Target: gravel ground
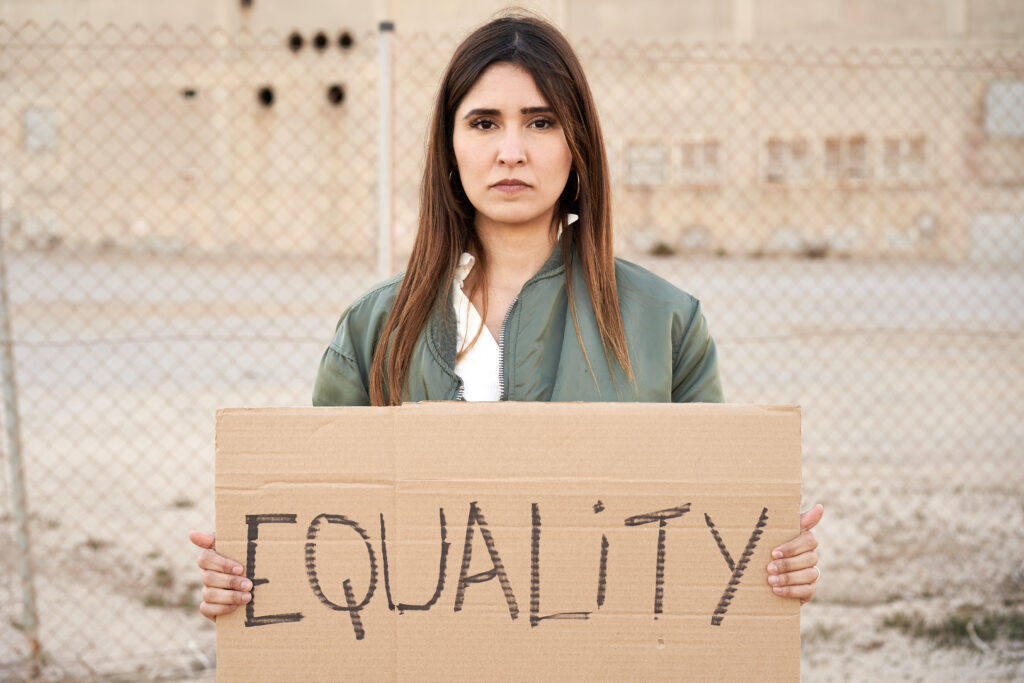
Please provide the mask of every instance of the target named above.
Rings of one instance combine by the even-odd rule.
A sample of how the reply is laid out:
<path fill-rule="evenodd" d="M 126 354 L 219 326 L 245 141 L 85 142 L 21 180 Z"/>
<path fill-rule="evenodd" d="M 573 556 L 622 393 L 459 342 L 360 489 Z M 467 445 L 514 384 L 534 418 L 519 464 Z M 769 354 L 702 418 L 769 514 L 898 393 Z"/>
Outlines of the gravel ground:
<path fill-rule="evenodd" d="M 883 625 L 921 618 L 939 626 L 958 613 L 1024 615 L 1024 470 L 1019 457 L 1024 429 L 1024 274 L 1018 269 L 888 262 L 673 260 L 643 261 L 700 297 L 718 343 L 728 398 L 734 402 L 797 403 L 803 405 L 805 503 L 824 502 L 827 514 L 819 529 L 823 576 L 818 599 L 803 610 L 802 676 L 807 680 L 1011 680 L 1024 678 L 1024 637 L 987 636 L 983 629 L 948 646 Z M 43 645 L 49 678 L 79 680 L 212 677 L 214 629 L 195 613 L 197 571 L 185 534 L 189 528 L 212 528 L 213 411 L 224 406 L 306 405 L 316 365 L 342 307 L 376 278 L 358 265 L 311 262 L 148 261 L 139 257 L 66 258 L 36 254 L 8 258 L 22 434 Z M 19 678 L 26 641 L 18 630 L 20 601 L 8 467 L 3 463 L 0 485 L 0 681 Z"/>

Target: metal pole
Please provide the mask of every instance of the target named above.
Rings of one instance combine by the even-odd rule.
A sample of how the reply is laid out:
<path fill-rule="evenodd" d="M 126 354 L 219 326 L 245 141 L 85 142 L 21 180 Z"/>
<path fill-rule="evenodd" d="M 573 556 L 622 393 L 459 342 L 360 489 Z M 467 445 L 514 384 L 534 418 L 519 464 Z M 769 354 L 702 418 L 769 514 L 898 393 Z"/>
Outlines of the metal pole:
<path fill-rule="evenodd" d="M 392 69 L 392 38 L 395 26 L 393 22 L 383 20 L 379 25 L 379 152 L 378 175 L 378 271 L 381 278 L 391 277 L 393 265 L 392 209 L 393 199 L 392 156 L 392 136 L 393 132 L 392 95 L 393 76 Z"/>
<path fill-rule="evenodd" d="M 3 234 L 0 228 L 0 383 L 2 387 L 4 410 L 4 419 L 7 434 L 16 532 L 16 541 L 19 552 L 18 563 L 21 582 L 23 614 L 22 625 L 30 650 L 28 679 L 37 679 L 41 673 L 41 648 L 38 632 L 38 617 L 29 539 L 26 489 L 21 458 L 21 445 L 9 315 Z"/>

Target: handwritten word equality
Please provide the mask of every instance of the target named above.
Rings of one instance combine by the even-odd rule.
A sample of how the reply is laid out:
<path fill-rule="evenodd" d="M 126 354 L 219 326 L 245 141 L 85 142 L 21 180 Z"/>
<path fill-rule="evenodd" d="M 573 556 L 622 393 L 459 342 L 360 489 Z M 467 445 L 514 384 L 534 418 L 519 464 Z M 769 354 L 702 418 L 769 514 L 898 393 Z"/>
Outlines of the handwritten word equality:
<path fill-rule="evenodd" d="M 392 596 L 387 555 L 386 523 L 380 514 L 380 570 L 371 537 L 359 523 L 343 515 L 323 513 L 314 517 L 307 528 L 305 548 L 305 564 L 309 586 L 320 602 L 331 609 L 349 613 L 356 639 L 362 640 L 365 634 L 360 613 L 374 597 L 381 572 L 388 609 L 394 611 L 428 611 L 436 605 L 446 583 L 450 543 L 447 539 L 447 526 L 444 508 L 439 508 L 440 536 L 440 557 L 437 583 L 433 595 L 422 604 L 395 603 Z M 319 581 L 317 565 L 317 539 L 324 524 L 350 527 L 365 542 L 369 564 L 369 582 L 365 595 L 357 603 L 350 578 L 343 581 L 344 603 L 335 602 L 326 596 Z M 519 618 L 519 606 L 497 547 L 478 502 L 470 502 L 454 608 L 457 613 L 462 609 L 467 588 L 471 585 L 498 579 L 512 620 Z M 256 615 L 256 587 L 269 583 L 269 578 L 256 578 L 256 556 L 259 527 L 265 524 L 297 524 L 297 516 L 293 514 L 254 514 L 245 516 L 247 528 L 246 573 L 253 583 L 253 598 L 246 605 L 245 627 L 252 627 L 301 621 L 305 616 L 300 612 Z M 711 617 L 711 625 L 721 625 L 768 520 L 768 510 L 764 507 L 738 560 L 734 560 L 709 515 L 705 513 L 705 522 L 732 574 Z M 690 502 L 675 507 L 628 517 L 623 521 L 627 528 L 657 523 L 659 528 L 656 551 L 655 591 L 653 609 L 654 616 L 663 612 L 666 541 L 666 527 L 669 521 L 683 516 L 690 511 Z M 540 554 L 541 520 L 539 505 L 534 502 L 531 506 L 531 574 L 529 623 L 533 628 L 546 619 L 588 619 L 592 612 L 565 612 L 540 615 Z M 492 567 L 485 571 L 469 575 L 474 535 L 477 528 L 484 541 Z M 607 536 L 602 534 L 597 593 L 597 608 L 601 607 L 605 600 L 609 544 Z M 594 506 L 595 514 L 604 511 L 604 505 L 599 501 Z"/>

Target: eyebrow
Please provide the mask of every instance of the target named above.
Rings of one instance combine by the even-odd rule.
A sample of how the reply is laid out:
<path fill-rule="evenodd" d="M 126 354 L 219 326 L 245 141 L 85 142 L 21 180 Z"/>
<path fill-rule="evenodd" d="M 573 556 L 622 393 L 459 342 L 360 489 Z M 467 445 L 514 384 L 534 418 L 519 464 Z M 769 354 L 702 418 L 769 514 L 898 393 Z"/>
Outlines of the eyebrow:
<path fill-rule="evenodd" d="M 480 108 L 470 110 L 464 117 L 464 120 L 472 116 L 485 115 L 496 116 L 501 114 L 500 110 L 496 109 Z M 525 107 L 519 110 L 523 115 L 530 115 L 540 113 L 552 113 L 552 108 L 548 106 L 540 106 L 538 107 Z"/>

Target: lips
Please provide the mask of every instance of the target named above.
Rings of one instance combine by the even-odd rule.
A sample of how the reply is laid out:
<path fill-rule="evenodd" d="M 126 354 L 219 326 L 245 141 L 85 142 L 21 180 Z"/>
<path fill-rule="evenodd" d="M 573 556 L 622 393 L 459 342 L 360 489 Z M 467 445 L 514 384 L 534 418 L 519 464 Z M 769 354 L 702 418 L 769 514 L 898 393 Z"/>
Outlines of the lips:
<path fill-rule="evenodd" d="M 527 183 L 518 179 L 511 178 L 507 179 L 504 179 L 492 185 L 491 187 L 500 191 L 512 193 L 524 190 L 530 187 Z"/>

